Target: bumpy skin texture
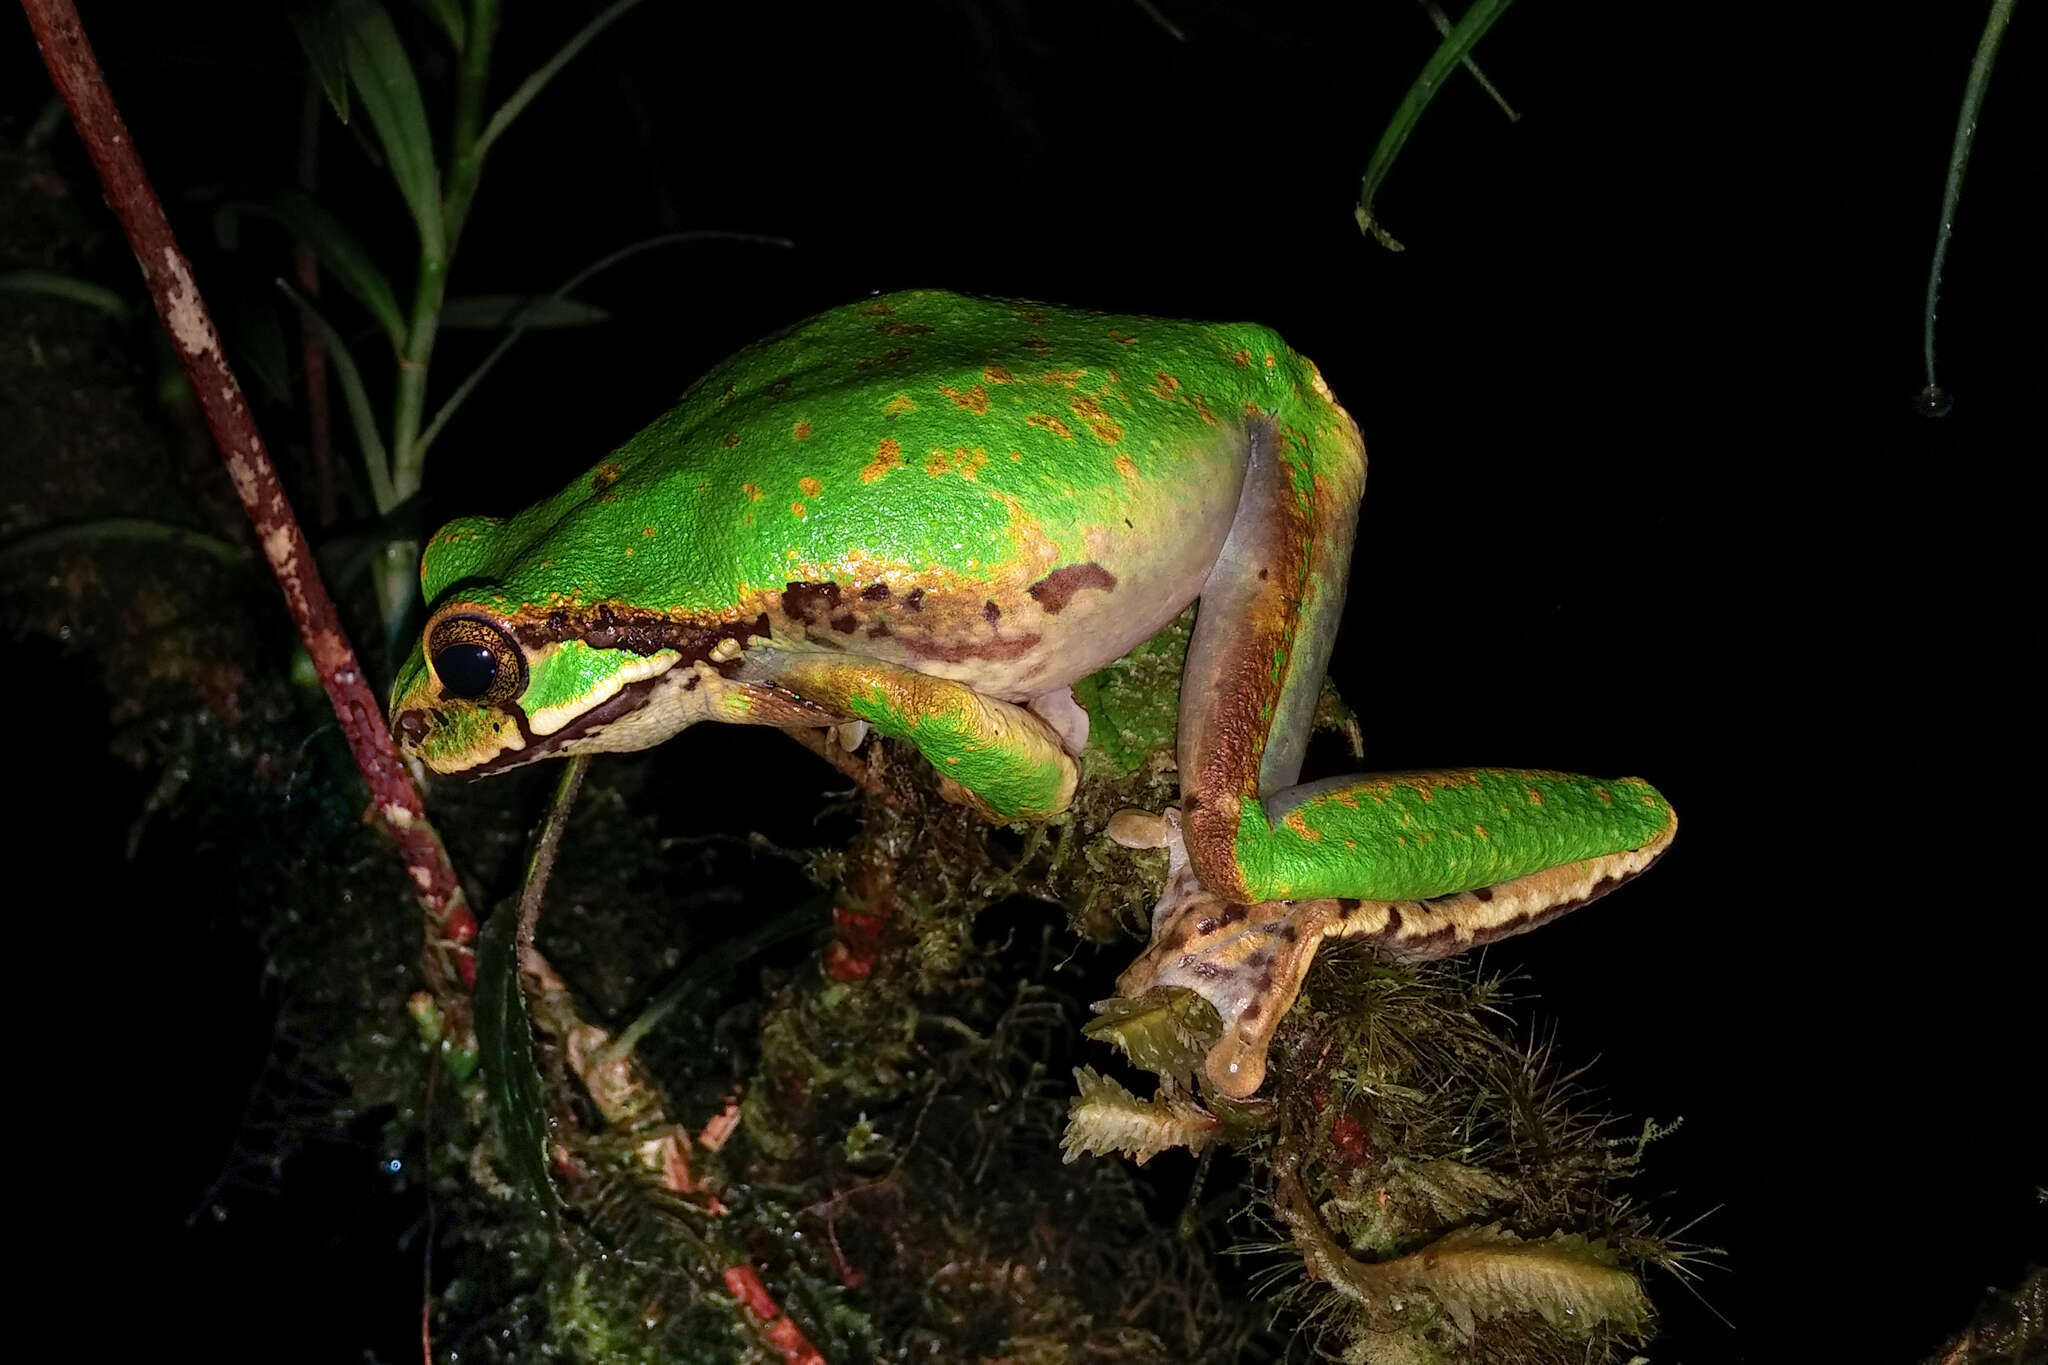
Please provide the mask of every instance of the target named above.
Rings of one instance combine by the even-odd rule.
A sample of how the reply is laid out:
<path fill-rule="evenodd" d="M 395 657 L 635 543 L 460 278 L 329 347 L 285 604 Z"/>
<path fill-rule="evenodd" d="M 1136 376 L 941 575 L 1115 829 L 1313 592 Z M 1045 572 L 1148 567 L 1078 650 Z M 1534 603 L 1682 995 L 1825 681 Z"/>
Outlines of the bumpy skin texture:
<path fill-rule="evenodd" d="M 1265 1044 L 1325 934 L 1360 933 L 1410 956 L 1454 950 L 1528 928 L 1646 868 L 1669 841 L 1676 818 L 1648 784 L 1496 769 L 1294 783 L 1342 601 L 1365 470 L 1363 442 L 1310 363 L 1258 325 L 1175 322 L 917 291 L 835 309 L 740 352 L 693 385 L 676 407 L 556 496 L 508 520 L 459 519 L 433 538 L 421 567 L 431 618 L 393 693 L 392 714 L 403 745 L 438 771 L 493 771 L 559 753 L 644 748 L 701 719 L 810 728 L 856 719 L 915 745 L 949 778 L 948 793 L 997 819 L 1043 819 L 1067 807 L 1075 787 L 1078 719 L 1065 689 L 1149 638 L 1199 596 L 1179 707 L 1182 808 L 1146 838 L 1175 846 L 1175 871 L 1155 917 L 1154 946 L 1123 980 L 1126 993 L 1181 984 L 1208 995 L 1227 1025 L 1209 1074 L 1226 1094 L 1249 1094 L 1262 1076 Z"/>

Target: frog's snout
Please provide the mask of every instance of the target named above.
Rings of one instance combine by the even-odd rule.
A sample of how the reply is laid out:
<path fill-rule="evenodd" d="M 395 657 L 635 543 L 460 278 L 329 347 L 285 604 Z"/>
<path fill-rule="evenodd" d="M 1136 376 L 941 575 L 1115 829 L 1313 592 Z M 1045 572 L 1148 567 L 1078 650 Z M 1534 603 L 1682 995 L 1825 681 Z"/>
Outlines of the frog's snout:
<path fill-rule="evenodd" d="M 400 746 L 408 752 L 412 751 L 415 745 L 424 738 L 430 727 L 430 721 L 423 710 L 394 703 L 391 725 Z"/>

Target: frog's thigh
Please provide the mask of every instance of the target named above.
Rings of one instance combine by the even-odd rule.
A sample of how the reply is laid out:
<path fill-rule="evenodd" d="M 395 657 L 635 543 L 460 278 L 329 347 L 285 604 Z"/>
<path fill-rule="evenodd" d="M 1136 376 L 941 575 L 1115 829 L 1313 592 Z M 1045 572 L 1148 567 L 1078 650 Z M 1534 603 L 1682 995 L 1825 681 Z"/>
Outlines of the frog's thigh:
<path fill-rule="evenodd" d="M 912 743 L 955 787 L 947 792 L 995 820 L 1045 819 L 1068 807 L 1078 781 L 1078 769 L 1049 725 L 1017 705 L 984 696 L 965 685 L 883 662 L 839 655 L 782 653 L 774 661 L 775 682 L 828 710 L 866 721 L 880 733 Z"/>
<path fill-rule="evenodd" d="M 1248 459 L 1239 505 L 1223 550 L 1204 585 L 1182 684 L 1178 732 L 1184 830 L 1190 859 L 1206 886 L 1247 901 L 1271 899 L 1246 882 L 1237 849 L 1241 825 L 1248 819 L 1263 825 L 1259 799 L 1296 782 L 1341 609 L 1364 474 L 1364 449 L 1349 418 L 1332 406 L 1300 424 L 1255 419 L 1247 425 Z"/>

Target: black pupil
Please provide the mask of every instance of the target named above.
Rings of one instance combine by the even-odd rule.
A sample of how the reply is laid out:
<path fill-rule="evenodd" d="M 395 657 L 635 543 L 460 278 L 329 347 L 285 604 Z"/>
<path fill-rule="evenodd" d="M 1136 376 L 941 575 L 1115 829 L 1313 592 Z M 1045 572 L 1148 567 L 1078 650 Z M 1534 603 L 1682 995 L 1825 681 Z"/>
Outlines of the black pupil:
<path fill-rule="evenodd" d="M 465 643 L 446 646 L 434 655 L 434 668 L 446 691 L 454 696 L 467 699 L 481 696 L 489 690 L 497 675 L 497 665 L 490 651 L 480 644 Z"/>

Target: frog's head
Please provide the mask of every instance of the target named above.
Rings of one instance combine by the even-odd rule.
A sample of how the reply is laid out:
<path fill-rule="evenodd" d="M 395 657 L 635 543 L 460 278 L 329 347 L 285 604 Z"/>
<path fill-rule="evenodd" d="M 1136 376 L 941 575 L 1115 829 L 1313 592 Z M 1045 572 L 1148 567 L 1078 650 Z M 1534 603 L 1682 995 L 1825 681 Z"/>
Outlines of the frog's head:
<path fill-rule="evenodd" d="M 634 750 L 660 742 L 706 714 L 711 692 L 696 661 L 737 652 L 726 640 L 746 634 L 539 589 L 527 582 L 534 557 L 513 525 L 476 517 L 452 523 L 435 537 L 422 562 L 422 582 L 433 610 L 395 682 L 390 703 L 391 725 L 401 747 L 437 772 L 489 774 L 545 758 L 577 753 Z M 549 574 L 559 572 L 559 562 L 545 558 Z"/>
<path fill-rule="evenodd" d="M 672 647 L 641 654 L 627 648 L 596 648 L 581 638 L 536 639 L 534 630 L 479 601 L 451 601 L 433 614 L 397 679 L 391 700 L 391 724 L 401 746 L 437 772 L 491 774 L 541 759 L 577 753 L 634 750 L 662 742 L 704 715 L 705 696 L 697 674 Z"/>

